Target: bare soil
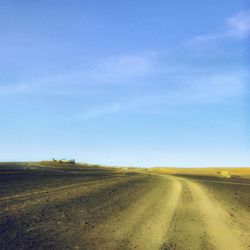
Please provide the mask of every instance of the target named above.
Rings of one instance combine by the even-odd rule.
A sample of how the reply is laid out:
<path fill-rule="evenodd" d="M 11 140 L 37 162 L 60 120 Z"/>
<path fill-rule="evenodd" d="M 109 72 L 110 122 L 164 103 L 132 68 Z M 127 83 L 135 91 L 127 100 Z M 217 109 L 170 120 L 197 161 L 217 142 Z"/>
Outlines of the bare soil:
<path fill-rule="evenodd" d="M 250 181 L 242 179 L 232 182 L 209 176 L 182 176 L 165 175 L 161 173 L 147 173 L 147 171 L 117 169 L 113 168 L 102 168 L 98 166 L 42 163 L 34 163 L 6 164 L 2 163 L 0 167 L 0 249 L 162 249 L 220 249 L 231 250 L 250 249 Z"/>

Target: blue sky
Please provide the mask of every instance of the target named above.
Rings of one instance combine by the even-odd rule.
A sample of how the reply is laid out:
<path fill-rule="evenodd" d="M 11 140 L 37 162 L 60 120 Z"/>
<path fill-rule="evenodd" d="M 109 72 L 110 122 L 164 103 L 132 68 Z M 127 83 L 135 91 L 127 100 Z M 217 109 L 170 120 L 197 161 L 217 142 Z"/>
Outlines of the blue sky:
<path fill-rule="evenodd" d="M 229 0 L 157 1 L 117 1 L 113 0 L 99 1 L 11 1 L 0 1 L 0 161 L 20 161 L 59 158 L 74 158 L 78 161 L 111 165 L 200 167 L 205 166 L 250 166 L 250 135 L 249 62 L 247 45 L 250 41 L 250 2 Z"/>

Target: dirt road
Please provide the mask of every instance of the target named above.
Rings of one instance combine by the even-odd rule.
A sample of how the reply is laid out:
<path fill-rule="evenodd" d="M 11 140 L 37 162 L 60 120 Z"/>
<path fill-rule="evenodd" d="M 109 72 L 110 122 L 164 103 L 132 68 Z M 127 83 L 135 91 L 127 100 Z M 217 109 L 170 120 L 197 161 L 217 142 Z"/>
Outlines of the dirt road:
<path fill-rule="evenodd" d="M 139 174 L 121 174 L 107 177 L 81 181 L 77 178 L 77 184 L 73 181 L 59 186 L 48 185 L 44 188 L 29 189 L 26 184 L 24 190 L 22 191 L 1 194 L 0 201 L 1 214 L 0 219 L 0 249 L 135 249 L 220 249 L 231 250 L 250 249 L 250 185 L 223 183 L 215 181 L 216 185 L 211 182 L 193 180 L 189 178 L 172 176 Z M 4 188 L 9 187 L 5 182 Z"/>

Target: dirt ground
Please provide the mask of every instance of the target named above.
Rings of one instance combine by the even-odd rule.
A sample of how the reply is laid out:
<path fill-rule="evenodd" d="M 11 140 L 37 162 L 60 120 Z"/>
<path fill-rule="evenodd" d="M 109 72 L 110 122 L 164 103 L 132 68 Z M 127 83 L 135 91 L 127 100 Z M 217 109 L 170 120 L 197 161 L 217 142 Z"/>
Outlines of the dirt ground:
<path fill-rule="evenodd" d="M 240 179 L 236 181 L 225 180 L 209 176 L 166 175 L 161 173 L 149 173 L 145 171 L 127 170 L 111 168 L 102 168 L 98 166 L 65 165 L 44 163 L 34 163 L 6 164 L 2 163 L 0 167 L 0 249 L 162 249 L 212 249 L 231 250 L 250 249 L 250 180 Z"/>

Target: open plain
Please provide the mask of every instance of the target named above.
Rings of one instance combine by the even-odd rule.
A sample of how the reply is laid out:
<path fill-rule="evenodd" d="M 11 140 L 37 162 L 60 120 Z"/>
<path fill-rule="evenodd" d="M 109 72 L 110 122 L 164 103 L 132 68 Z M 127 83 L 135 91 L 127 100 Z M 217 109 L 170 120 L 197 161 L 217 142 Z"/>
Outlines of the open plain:
<path fill-rule="evenodd" d="M 250 249 L 250 190 L 249 169 L 233 169 L 228 171 L 237 173 L 237 178 L 223 178 L 218 174 L 222 169 L 177 170 L 171 169 L 153 169 L 119 168 L 101 167 L 96 165 L 43 162 L 37 163 L 0 163 L 0 249 L 166 249 L 210 249 L 233 250 Z"/>

